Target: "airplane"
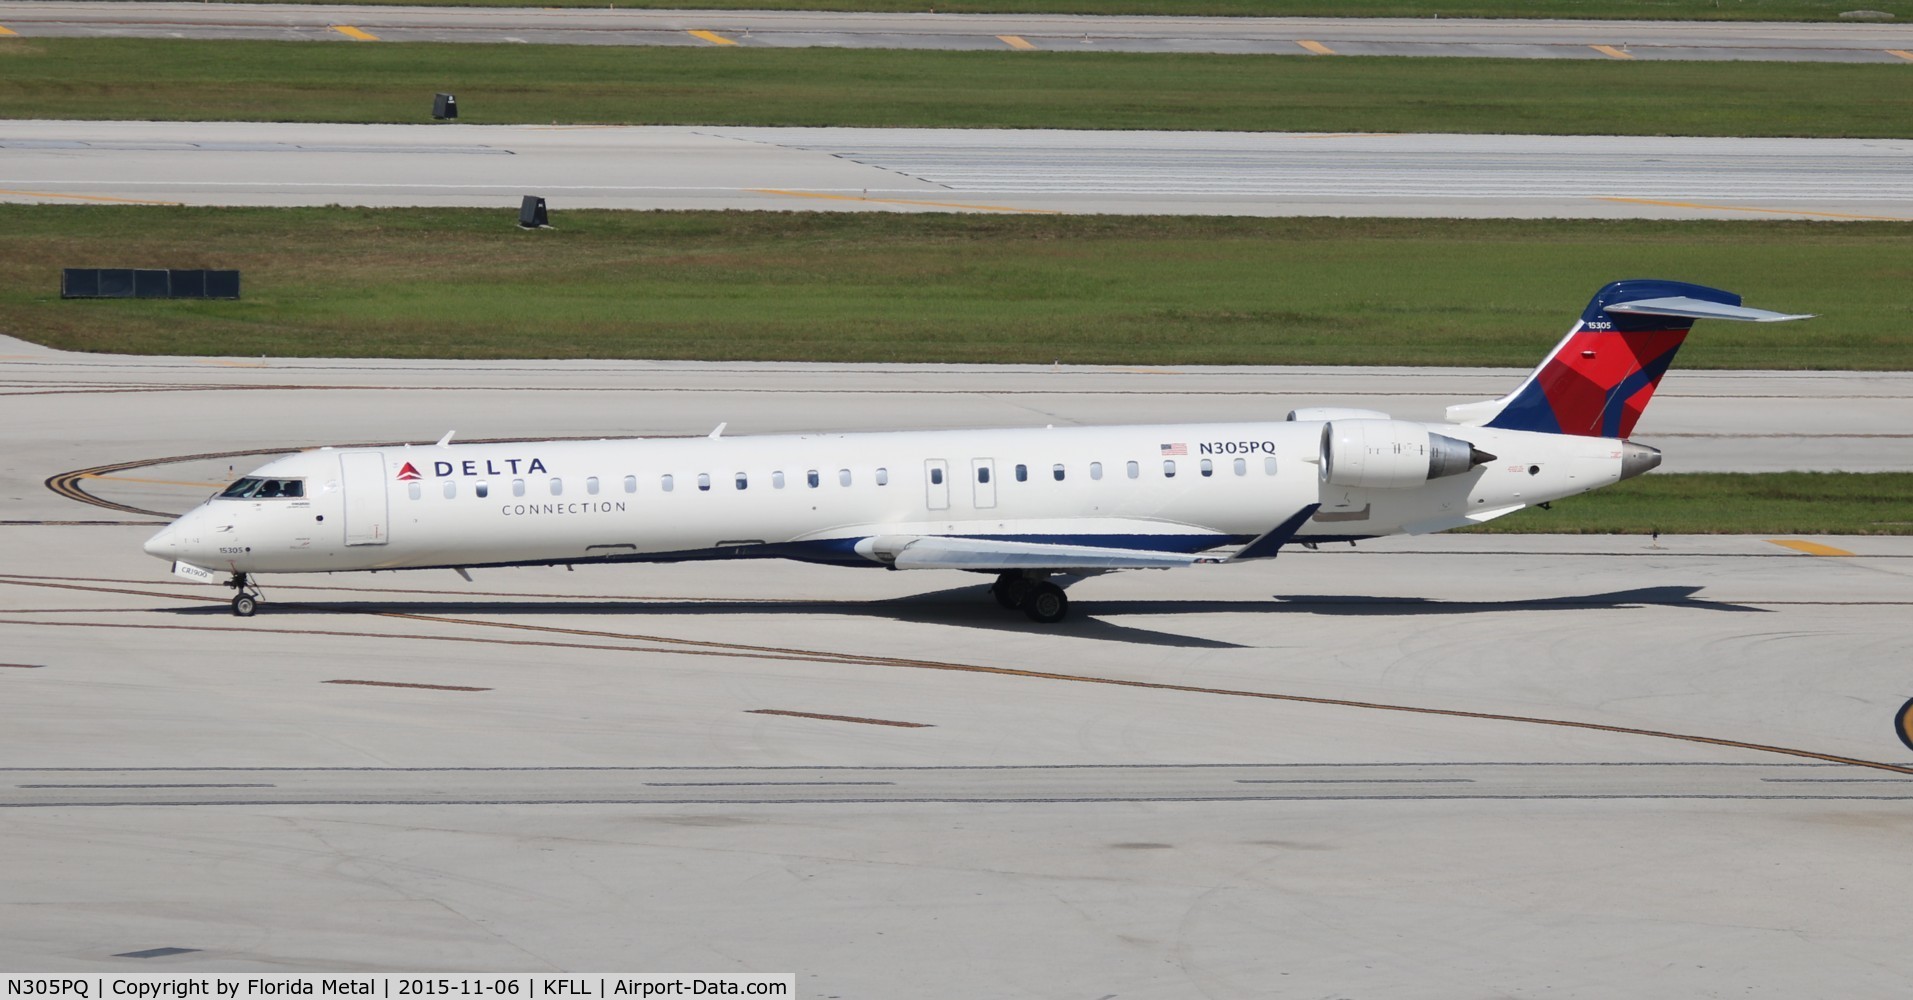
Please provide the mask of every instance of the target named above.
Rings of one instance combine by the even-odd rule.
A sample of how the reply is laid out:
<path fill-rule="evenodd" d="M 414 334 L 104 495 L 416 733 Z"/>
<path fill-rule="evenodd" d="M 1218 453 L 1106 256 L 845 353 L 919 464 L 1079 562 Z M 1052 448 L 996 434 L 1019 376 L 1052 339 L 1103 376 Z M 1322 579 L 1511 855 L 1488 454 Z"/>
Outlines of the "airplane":
<path fill-rule="evenodd" d="M 145 552 L 173 562 L 175 575 L 208 583 L 227 573 L 234 615 L 255 615 L 261 598 L 254 574 L 386 570 L 496 567 L 763 558 L 902 570 L 947 569 L 995 575 L 989 592 L 1000 605 L 1046 625 L 1067 617 L 1066 584 L 1114 570 L 1234 563 L 1275 557 L 1283 547 L 1442 531 L 1486 521 L 1641 475 L 1660 465 L 1661 453 L 1629 436 L 1696 319 L 1769 322 L 1811 318 L 1743 307 L 1738 294 L 1681 282 L 1633 278 L 1603 286 L 1553 351 L 1507 396 L 1448 407 L 1443 424 L 1403 420 L 1369 409 L 1314 407 L 1292 410 L 1284 421 L 778 435 L 688 438 L 453 444 L 449 433 L 432 446 L 309 450 L 271 460 L 183 515 L 145 542 Z"/>

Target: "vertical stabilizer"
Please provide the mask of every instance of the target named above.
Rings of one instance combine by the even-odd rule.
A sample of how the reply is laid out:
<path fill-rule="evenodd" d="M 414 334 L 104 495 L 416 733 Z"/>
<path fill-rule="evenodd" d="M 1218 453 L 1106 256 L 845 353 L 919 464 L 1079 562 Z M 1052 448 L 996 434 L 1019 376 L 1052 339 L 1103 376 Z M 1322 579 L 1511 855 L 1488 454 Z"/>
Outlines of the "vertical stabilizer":
<path fill-rule="evenodd" d="M 1807 318 L 1742 307 L 1740 295 L 1712 288 L 1674 281 L 1634 279 L 1611 283 L 1597 292 L 1568 334 L 1516 390 L 1500 399 L 1448 407 L 1447 417 L 1453 422 L 1507 429 L 1614 438 L 1629 436 L 1696 318 L 1711 318 L 1763 322 Z"/>

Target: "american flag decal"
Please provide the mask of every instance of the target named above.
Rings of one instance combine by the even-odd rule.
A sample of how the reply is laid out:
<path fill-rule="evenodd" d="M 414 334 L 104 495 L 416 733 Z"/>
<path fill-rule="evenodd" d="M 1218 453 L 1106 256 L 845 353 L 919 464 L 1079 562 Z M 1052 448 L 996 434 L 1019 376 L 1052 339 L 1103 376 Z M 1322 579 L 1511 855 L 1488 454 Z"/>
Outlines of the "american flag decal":
<path fill-rule="evenodd" d="M 1161 454 L 1165 456 L 1184 456 L 1188 455 L 1186 443 L 1165 443 L 1161 445 Z"/>

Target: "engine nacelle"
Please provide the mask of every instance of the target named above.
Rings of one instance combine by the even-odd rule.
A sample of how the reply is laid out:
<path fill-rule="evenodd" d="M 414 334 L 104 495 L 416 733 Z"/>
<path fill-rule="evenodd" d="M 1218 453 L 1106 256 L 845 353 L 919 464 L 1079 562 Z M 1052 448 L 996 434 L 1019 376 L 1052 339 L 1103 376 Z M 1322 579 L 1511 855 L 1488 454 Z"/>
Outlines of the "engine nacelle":
<path fill-rule="evenodd" d="M 1482 452 L 1470 443 L 1430 431 L 1423 425 L 1407 421 L 1366 419 L 1338 419 L 1325 425 L 1321 439 L 1320 474 L 1323 482 L 1336 486 L 1366 488 L 1412 488 L 1431 480 L 1462 474 L 1475 467 L 1495 460 L 1495 456 Z"/>
<path fill-rule="evenodd" d="M 1391 420 L 1391 415 L 1383 412 L 1363 409 L 1339 407 L 1306 407 L 1290 410 L 1286 419 L 1292 422 L 1303 422 L 1368 419 Z"/>

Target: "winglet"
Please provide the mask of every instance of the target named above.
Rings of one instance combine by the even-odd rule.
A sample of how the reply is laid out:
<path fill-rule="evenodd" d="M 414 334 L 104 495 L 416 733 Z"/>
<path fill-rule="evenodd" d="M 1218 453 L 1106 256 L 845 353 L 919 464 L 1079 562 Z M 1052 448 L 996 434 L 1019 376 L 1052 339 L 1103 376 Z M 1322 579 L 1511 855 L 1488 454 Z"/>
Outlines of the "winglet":
<path fill-rule="evenodd" d="M 1283 522 L 1254 540 L 1230 557 L 1228 561 L 1233 562 L 1249 559 L 1274 558 L 1282 546 L 1292 541 L 1303 525 L 1320 507 L 1319 502 L 1305 506 Z"/>
<path fill-rule="evenodd" d="M 706 437 L 713 440 L 719 439 L 728 425 L 728 422 L 720 422 Z"/>
<path fill-rule="evenodd" d="M 436 442 L 436 447 L 444 447 L 448 445 L 456 432 L 453 430 L 448 430 L 444 436 Z"/>

